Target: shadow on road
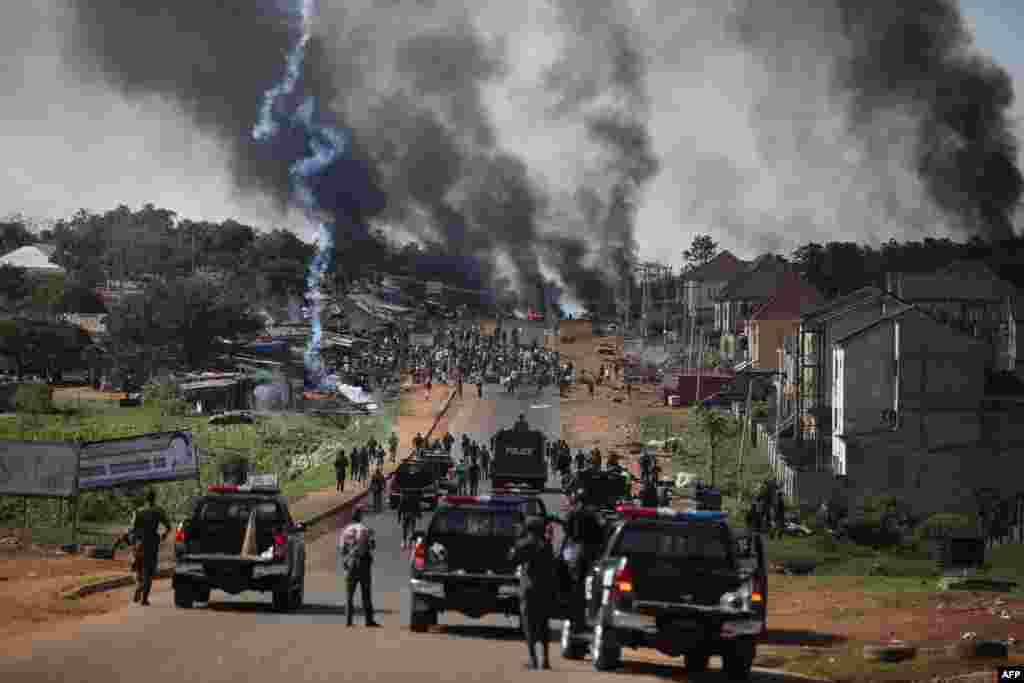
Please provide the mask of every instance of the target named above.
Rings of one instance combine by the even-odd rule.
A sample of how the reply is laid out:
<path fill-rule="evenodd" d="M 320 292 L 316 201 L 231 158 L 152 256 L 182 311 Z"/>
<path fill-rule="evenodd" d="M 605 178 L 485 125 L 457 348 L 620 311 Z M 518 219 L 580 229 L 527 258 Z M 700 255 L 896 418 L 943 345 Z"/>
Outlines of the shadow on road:
<path fill-rule="evenodd" d="M 759 643 L 767 645 L 794 646 L 816 646 L 821 647 L 837 645 L 847 642 L 847 638 L 836 634 L 825 633 L 801 630 L 791 630 L 769 629 Z"/>
<path fill-rule="evenodd" d="M 665 679 L 688 681 L 695 683 L 723 683 L 730 680 L 723 670 L 710 670 L 700 673 L 687 673 L 684 664 L 684 658 L 679 658 L 679 664 L 675 665 L 631 660 L 624 660 L 620 672 L 628 674 L 636 674 L 654 676 Z M 755 669 L 747 680 L 754 683 L 795 683 L 799 681 L 806 683 L 807 679 L 778 672 L 759 671 Z"/>
<path fill-rule="evenodd" d="M 455 637 L 472 638 L 507 641 L 523 641 L 523 632 L 515 622 L 510 622 L 508 626 L 473 624 L 442 625 L 438 628 L 438 632 Z M 550 642 L 556 647 L 560 636 L 560 631 L 550 630 Z"/>
<path fill-rule="evenodd" d="M 270 602 L 213 602 L 208 605 L 207 609 L 218 612 L 249 613 L 276 613 Z M 346 616 L 346 609 L 344 605 L 330 604 L 305 604 L 298 610 L 286 612 L 280 614 L 318 616 Z M 397 610 L 384 609 L 374 609 L 376 615 L 395 615 Z M 363 609 L 355 606 L 353 616 L 363 616 Z"/>

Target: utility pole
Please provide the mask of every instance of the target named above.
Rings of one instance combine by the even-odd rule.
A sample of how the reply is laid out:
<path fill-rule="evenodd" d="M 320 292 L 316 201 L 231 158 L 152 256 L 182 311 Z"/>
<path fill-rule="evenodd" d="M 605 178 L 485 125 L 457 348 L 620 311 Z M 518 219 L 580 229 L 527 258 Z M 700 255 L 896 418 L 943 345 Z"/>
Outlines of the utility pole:
<path fill-rule="evenodd" d="M 741 502 L 744 498 L 743 489 L 744 476 L 743 475 L 744 453 L 747 441 L 750 437 L 750 431 L 752 428 L 752 399 L 753 377 L 751 374 L 748 378 L 748 383 L 745 410 L 744 423 L 738 456 L 738 496 Z"/>

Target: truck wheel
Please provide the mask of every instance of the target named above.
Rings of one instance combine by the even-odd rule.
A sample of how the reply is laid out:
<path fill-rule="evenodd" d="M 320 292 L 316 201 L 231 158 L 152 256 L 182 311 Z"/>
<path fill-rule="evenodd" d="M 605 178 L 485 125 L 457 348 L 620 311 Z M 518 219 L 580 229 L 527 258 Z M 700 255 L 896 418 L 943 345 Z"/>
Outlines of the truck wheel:
<path fill-rule="evenodd" d="M 304 582 L 302 582 L 291 591 L 290 595 L 290 604 L 289 606 L 292 611 L 296 611 L 302 608 L 304 601 Z"/>
<path fill-rule="evenodd" d="M 705 651 L 694 651 L 685 654 L 685 667 L 688 673 L 698 673 L 706 671 L 708 667 L 710 658 L 710 654 Z"/>
<path fill-rule="evenodd" d="M 195 597 L 196 602 L 208 604 L 211 594 L 211 589 L 208 587 L 204 587 L 196 590 Z"/>
<path fill-rule="evenodd" d="M 591 652 L 594 667 L 599 671 L 607 671 L 617 668 L 621 663 L 621 646 L 617 643 L 614 631 L 607 628 L 604 624 L 598 623 L 594 628 Z"/>
<path fill-rule="evenodd" d="M 188 609 L 192 607 L 195 598 L 193 590 L 191 586 L 182 584 L 174 587 L 174 603 L 177 608 Z"/>
<path fill-rule="evenodd" d="M 410 608 L 410 621 L 409 625 L 410 631 L 417 633 L 425 632 L 429 626 L 437 624 L 437 612 L 433 610 L 416 610 L 416 598 L 412 598 Z"/>
<path fill-rule="evenodd" d="M 756 647 L 754 641 L 749 638 L 742 638 L 735 641 L 729 650 L 722 654 L 724 668 L 730 680 L 746 680 L 749 676 L 756 654 Z"/>
<path fill-rule="evenodd" d="M 272 605 L 274 610 L 280 612 L 287 612 L 290 606 L 290 591 L 285 590 L 283 591 L 274 591 L 272 594 Z"/>
<path fill-rule="evenodd" d="M 578 660 L 583 658 L 585 653 L 585 648 L 576 635 L 572 631 L 572 624 L 570 620 L 563 620 L 561 636 L 561 654 L 564 659 L 573 660 Z"/>

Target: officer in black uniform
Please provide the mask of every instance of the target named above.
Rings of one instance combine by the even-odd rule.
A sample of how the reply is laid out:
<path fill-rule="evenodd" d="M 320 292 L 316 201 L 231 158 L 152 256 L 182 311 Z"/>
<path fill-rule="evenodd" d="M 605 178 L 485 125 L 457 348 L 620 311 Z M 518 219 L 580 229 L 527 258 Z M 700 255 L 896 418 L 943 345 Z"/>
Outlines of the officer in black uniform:
<path fill-rule="evenodd" d="M 566 558 L 573 589 L 570 623 L 573 633 L 581 633 L 585 626 L 585 581 L 593 565 L 597 560 L 603 548 L 605 531 L 602 519 L 593 507 L 584 504 L 581 490 L 575 493 L 572 500 L 572 506 L 566 521 L 566 533 L 569 540 L 569 544 L 575 551 L 572 558 Z"/>
<path fill-rule="evenodd" d="M 545 537 L 546 521 L 543 517 L 532 516 L 527 519 L 525 532 L 510 551 L 509 559 L 520 566 L 519 600 L 521 621 L 529 653 L 528 668 L 533 669 L 550 669 L 549 656 L 549 623 L 550 607 L 554 600 L 557 578 L 555 561 L 552 548 Z M 536 643 L 541 643 L 541 656 L 539 666 L 535 650 Z"/>
<path fill-rule="evenodd" d="M 149 605 L 149 595 L 151 590 L 153 578 L 157 568 L 160 543 L 170 534 L 171 525 L 165 512 L 160 508 L 156 506 L 156 493 L 151 489 L 146 492 L 145 500 L 146 504 L 135 513 L 132 534 L 137 543 L 141 544 L 141 570 L 142 580 L 135 593 L 134 600 L 145 606 Z M 166 528 L 161 536 L 158 530 L 161 525 Z"/>

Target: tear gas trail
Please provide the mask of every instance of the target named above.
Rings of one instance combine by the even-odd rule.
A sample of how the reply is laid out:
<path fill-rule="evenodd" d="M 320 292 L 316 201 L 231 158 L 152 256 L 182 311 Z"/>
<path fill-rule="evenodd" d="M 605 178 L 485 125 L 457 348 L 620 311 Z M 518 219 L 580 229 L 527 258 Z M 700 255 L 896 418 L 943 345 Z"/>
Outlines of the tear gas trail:
<path fill-rule="evenodd" d="M 326 379 L 321 355 L 323 296 L 321 287 L 324 276 L 331 267 L 335 257 L 334 228 L 320 213 L 321 208 L 311 182 L 334 163 L 343 153 L 346 147 L 346 137 L 342 132 L 318 121 L 315 97 L 307 97 L 291 115 L 281 105 L 286 98 L 294 94 L 300 78 L 308 44 L 311 36 L 315 8 L 313 0 L 302 0 L 298 13 L 301 24 L 301 36 L 287 57 L 285 75 L 281 81 L 265 93 L 260 109 L 260 115 L 251 134 L 256 141 L 270 140 L 280 134 L 282 119 L 291 126 L 296 126 L 306 135 L 311 154 L 294 162 L 289 169 L 294 198 L 318 231 L 317 250 L 307 273 L 307 296 L 310 302 L 312 333 L 304 356 L 307 388 L 320 388 Z"/>

